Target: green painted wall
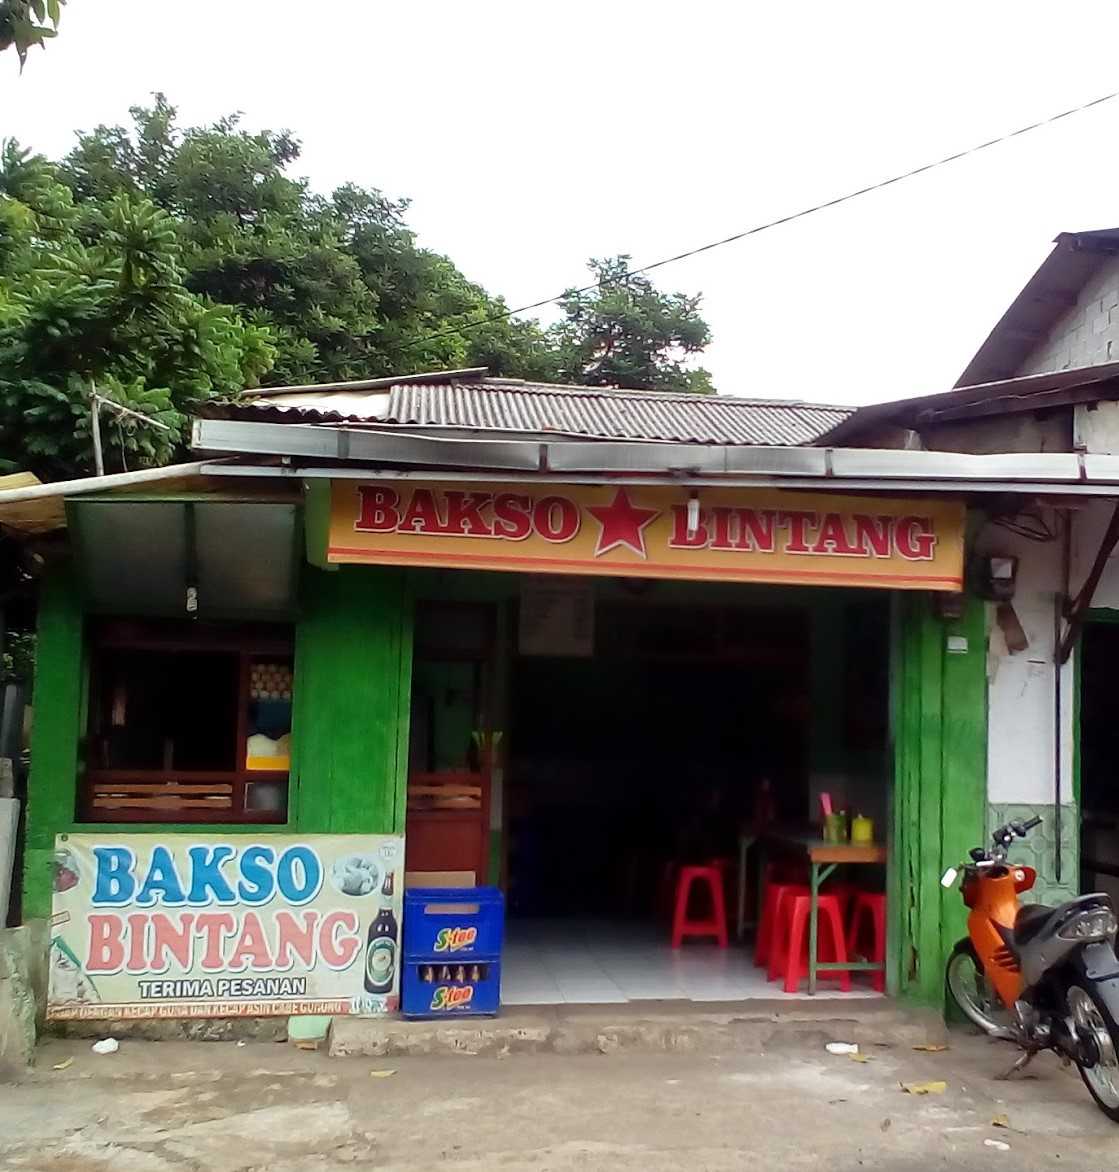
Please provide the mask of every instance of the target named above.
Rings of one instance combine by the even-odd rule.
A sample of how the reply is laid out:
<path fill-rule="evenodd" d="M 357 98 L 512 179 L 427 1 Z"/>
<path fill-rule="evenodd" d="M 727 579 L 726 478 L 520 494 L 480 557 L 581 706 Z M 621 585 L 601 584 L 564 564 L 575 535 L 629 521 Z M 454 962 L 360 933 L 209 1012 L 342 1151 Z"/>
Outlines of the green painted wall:
<path fill-rule="evenodd" d="M 293 725 L 292 816 L 294 828 L 307 833 L 403 833 L 404 825 L 412 647 L 411 603 L 404 571 L 385 567 L 352 566 L 333 572 L 308 569 L 304 584 L 302 616 L 296 630 L 296 699 Z"/>
<path fill-rule="evenodd" d="M 296 625 L 296 690 L 288 825 L 252 827 L 251 833 L 403 833 L 411 662 L 411 603 L 404 572 L 389 568 L 351 567 L 333 572 L 306 570 L 300 618 Z M 24 917 L 28 919 L 50 914 L 53 845 L 57 833 L 85 830 L 157 833 L 168 828 L 157 825 L 81 825 L 74 820 L 86 673 L 83 665 L 82 610 L 76 586 L 69 573 L 55 573 L 45 581 L 40 602 L 36 696 L 25 859 Z M 175 832 L 214 832 L 223 826 L 174 824 Z"/>
<path fill-rule="evenodd" d="M 894 847 L 890 878 L 891 935 L 894 941 L 894 978 L 898 992 L 935 1006 L 943 1003 L 943 971 L 947 953 L 966 930 L 966 912 L 957 890 L 944 890 L 939 883 L 941 873 L 986 839 L 986 753 L 987 733 L 986 620 L 984 604 L 968 597 L 963 618 L 947 622 L 934 615 L 926 595 L 899 598 L 894 680 L 895 747 Z M 965 637 L 968 649 L 961 653 L 947 650 L 950 636 Z"/>

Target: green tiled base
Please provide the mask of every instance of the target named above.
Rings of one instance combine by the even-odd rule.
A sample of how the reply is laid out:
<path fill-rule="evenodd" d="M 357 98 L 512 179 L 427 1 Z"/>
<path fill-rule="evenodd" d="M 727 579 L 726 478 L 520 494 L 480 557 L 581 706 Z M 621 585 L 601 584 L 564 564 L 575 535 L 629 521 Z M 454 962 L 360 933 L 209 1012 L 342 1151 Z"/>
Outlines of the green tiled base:
<path fill-rule="evenodd" d="M 1060 884 L 1055 881 L 1055 851 L 1056 835 L 1052 805 L 992 804 L 988 810 L 988 832 L 1011 820 L 1025 821 L 1037 815 L 1044 821 L 1023 840 L 1016 840 L 1010 851 L 1010 860 L 1036 868 L 1038 877 L 1034 888 L 1022 898 L 1024 902 L 1056 903 L 1069 899 L 1079 893 L 1079 829 L 1078 808 L 1069 803 L 1061 807 L 1062 878 Z"/>

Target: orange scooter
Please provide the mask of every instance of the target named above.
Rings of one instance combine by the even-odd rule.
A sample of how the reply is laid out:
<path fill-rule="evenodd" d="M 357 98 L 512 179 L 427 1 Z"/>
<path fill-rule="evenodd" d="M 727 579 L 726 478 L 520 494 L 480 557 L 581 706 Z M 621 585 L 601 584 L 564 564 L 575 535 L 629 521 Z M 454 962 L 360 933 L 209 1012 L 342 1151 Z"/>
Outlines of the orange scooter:
<path fill-rule="evenodd" d="M 1025 822 L 1012 822 L 994 831 L 992 849 L 974 848 L 963 867 L 962 896 L 968 909 L 968 937 L 956 945 L 946 965 L 946 993 L 970 1021 L 991 1036 L 1013 1041 L 1023 1051 L 1004 1078 L 1025 1067 L 1040 1050 L 1051 1049 L 1076 1066 L 1098 1107 L 1114 1122 L 1119 1122 L 1119 967 L 1115 949 L 1117 922 L 1110 898 L 1104 894 L 1084 895 L 1055 907 L 1036 904 L 1019 905 L 1018 896 L 1034 886 L 1035 869 L 1007 862 L 1009 846 L 1042 822 L 1037 817 Z M 960 868 L 950 868 L 941 879 L 942 887 L 951 888 L 960 876 Z"/>

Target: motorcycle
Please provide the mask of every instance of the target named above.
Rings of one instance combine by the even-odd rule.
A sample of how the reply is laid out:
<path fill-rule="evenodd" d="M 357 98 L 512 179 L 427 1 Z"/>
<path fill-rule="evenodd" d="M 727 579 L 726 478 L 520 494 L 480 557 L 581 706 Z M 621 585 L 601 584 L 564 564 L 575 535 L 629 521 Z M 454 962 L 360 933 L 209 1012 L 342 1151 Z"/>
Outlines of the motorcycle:
<path fill-rule="evenodd" d="M 1114 949 L 1118 921 L 1109 895 L 1086 894 L 1055 907 L 1019 903 L 1018 896 L 1034 887 L 1036 870 L 1007 862 L 1008 851 L 1015 838 L 1023 838 L 1043 820 L 1036 817 L 1025 822 L 1013 821 L 995 830 L 991 849 L 973 848 L 968 863 L 946 870 L 940 882 L 946 890 L 954 886 L 962 871 L 961 896 L 969 909 L 968 936 L 956 945 L 946 965 L 946 993 L 968 1020 L 992 1037 L 1013 1041 L 1022 1051 L 1003 1079 L 1025 1068 L 1040 1051 L 1053 1049 L 1066 1064 L 1074 1062 L 1098 1107 L 1113 1121 L 1119 1123 L 1119 960 Z"/>

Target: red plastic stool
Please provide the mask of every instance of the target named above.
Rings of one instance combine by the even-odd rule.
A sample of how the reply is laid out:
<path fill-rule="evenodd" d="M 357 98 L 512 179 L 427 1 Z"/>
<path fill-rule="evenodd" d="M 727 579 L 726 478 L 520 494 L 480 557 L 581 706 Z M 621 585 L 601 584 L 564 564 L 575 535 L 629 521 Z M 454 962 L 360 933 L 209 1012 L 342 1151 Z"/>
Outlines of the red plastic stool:
<path fill-rule="evenodd" d="M 679 949 L 685 936 L 714 936 L 720 948 L 726 949 L 728 943 L 722 872 L 718 866 L 685 866 L 679 869 L 677 880 L 672 936 L 672 949 Z M 712 909 L 709 919 L 688 920 L 688 903 L 693 883 L 706 884 L 709 890 Z"/>
<path fill-rule="evenodd" d="M 850 924 L 854 905 L 858 896 L 863 893 L 861 888 L 852 883 L 826 881 L 821 893 L 834 896 L 838 899 L 842 918 L 845 924 Z"/>
<path fill-rule="evenodd" d="M 795 898 L 810 898 L 810 888 L 806 885 L 778 885 L 778 893 L 774 903 L 774 915 L 771 925 L 766 968 L 768 981 L 776 981 L 783 976 L 787 965 L 791 909 L 791 901 Z M 837 960 L 832 947 L 825 959 L 832 961 Z M 841 929 L 843 922 L 842 916 L 843 908 L 842 901 L 836 899 L 841 915 Z M 807 958 L 807 944 L 802 953 Z M 820 892 L 821 898 L 831 893 Z M 818 936 L 818 949 L 821 943 Z"/>
<path fill-rule="evenodd" d="M 865 928 L 870 927 L 870 946 L 868 959 L 874 963 L 884 963 L 886 950 L 886 895 L 879 893 L 861 892 L 856 896 L 850 922 L 847 949 L 849 956 L 855 956 L 860 942 L 860 932 L 866 940 Z M 885 971 L 871 973 L 873 988 L 880 993 L 885 991 Z"/>
<path fill-rule="evenodd" d="M 786 898 L 781 905 L 781 921 L 769 967 L 770 980 L 784 972 L 784 990 L 789 993 L 797 992 L 801 979 L 808 974 L 808 934 L 811 900 L 810 894 L 798 894 Z M 839 900 L 834 896 L 821 893 L 818 897 L 818 927 L 817 948 L 819 959 L 825 962 L 845 963 L 848 959 Z M 850 972 L 843 970 L 833 970 L 819 975 L 823 977 L 838 977 L 840 991 L 850 991 L 851 983 Z M 822 947 L 825 926 L 830 936 L 830 947 L 825 953 Z"/>
<path fill-rule="evenodd" d="M 809 890 L 806 884 L 772 881 L 767 881 L 759 925 L 755 942 L 754 963 L 760 967 L 767 967 L 774 952 L 776 935 L 780 924 L 780 909 L 784 898 L 789 895 L 807 894 Z"/>

